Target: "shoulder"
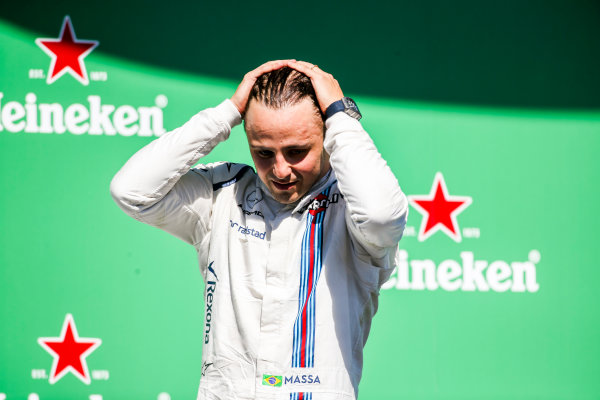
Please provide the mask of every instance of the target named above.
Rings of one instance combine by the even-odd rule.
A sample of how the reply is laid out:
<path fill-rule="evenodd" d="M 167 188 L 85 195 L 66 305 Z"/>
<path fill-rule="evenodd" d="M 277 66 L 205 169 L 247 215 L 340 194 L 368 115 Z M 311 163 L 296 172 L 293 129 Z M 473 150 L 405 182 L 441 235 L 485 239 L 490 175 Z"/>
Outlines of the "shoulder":
<path fill-rule="evenodd" d="M 252 167 L 246 164 L 226 162 L 217 162 L 203 165 L 202 164 L 198 165 L 190 170 L 190 173 L 206 177 L 212 184 L 213 190 L 215 191 L 239 182 L 250 177 L 254 177 L 256 175 Z"/>

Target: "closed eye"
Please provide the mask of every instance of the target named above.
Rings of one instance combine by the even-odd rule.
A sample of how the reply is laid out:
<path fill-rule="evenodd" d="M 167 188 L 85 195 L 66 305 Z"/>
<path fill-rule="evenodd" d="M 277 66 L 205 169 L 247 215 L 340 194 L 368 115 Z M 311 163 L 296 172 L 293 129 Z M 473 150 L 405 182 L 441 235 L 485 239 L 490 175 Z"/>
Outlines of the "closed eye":
<path fill-rule="evenodd" d="M 306 154 L 309 151 L 306 149 L 289 149 L 288 152 L 289 156 L 296 157 Z"/>
<path fill-rule="evenodd" d="M 273 152 L 268 150 L 257 150 L 256 153 L 259 157 L 264 158 L 269 158 L 273 156 Z"/>

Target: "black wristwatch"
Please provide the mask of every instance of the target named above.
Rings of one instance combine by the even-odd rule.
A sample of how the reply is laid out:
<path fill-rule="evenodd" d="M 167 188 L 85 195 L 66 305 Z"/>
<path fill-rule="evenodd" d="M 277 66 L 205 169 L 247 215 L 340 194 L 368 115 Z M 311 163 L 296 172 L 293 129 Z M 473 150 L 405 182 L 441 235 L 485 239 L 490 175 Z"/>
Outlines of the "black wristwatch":
<path fill-rule="evenodd" d="M 362 116 L 355 102 L 351 98 L 347 97 L 343 97 L 343 98 L 337 101 L 332 103 L 327 109 L 325 113 L 326 119 L 337 113 L 342 111 L 354 118 L 360 120 Z"/>

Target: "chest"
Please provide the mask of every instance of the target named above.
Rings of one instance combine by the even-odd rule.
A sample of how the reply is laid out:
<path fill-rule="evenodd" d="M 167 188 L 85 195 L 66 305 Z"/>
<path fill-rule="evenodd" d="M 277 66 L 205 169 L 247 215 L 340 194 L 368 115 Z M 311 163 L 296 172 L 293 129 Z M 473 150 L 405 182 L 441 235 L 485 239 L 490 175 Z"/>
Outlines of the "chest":
<path fill-rule="evenodd" d="M 342 196 L 334 189 L 330 188 L 311 199 L 300 212 L 294 212 L 291 207 L 274 207 L 256 191 L 250 190 L 227 201 L 222 200 L 214 206 L 210 243 L 208 247 L 208 263 L 212 262 L 226 276 L 224 286 L 235 289 L 237 293 L 244 293 L 247 298 L 261 298 L 267 290 L 280 292 L 277 297 L 283 300 L 297 300 L 298 287 L 304 280 L 316 281 L 325 264 L 333 271 L 342 264 L 334 261 L 336 255 L 344 252 L 346 231 L 344 217 L 345 206 Z"/>

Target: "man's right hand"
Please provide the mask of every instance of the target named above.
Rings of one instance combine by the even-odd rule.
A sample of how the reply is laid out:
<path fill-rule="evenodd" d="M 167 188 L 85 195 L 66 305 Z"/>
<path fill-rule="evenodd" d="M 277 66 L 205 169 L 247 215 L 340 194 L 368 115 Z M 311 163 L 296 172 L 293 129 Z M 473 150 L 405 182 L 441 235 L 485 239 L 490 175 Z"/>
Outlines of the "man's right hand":
<path fill-rule="evenodd" d="M 247 73 L 231 98 L 231 100 L 237 108 L 241 115 L 243 116 L 245 112 L 249 95 L 251 90 L 255 83 L 258 77 L 265 73 L 285 67 L 296 60 L 291 59 L 289 60 L 280 60 L 270 61 Z"/>

